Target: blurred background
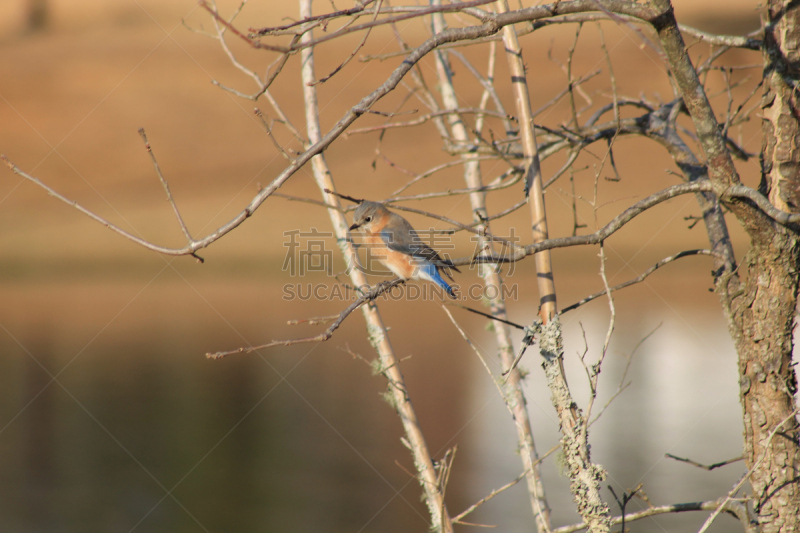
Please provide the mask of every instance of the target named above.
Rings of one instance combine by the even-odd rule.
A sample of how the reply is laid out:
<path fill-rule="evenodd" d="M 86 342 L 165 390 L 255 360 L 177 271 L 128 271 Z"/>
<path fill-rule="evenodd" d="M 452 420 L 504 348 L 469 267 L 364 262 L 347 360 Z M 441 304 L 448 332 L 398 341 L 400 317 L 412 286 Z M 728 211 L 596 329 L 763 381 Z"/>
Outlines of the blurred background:
<path fill-rule="evenodd" d="M 204 353 L 316 334 L 322 326 L 288 325 L 286 321 L 338 313 L 344 302 L 284 298 L 286 285 L 336 283 L 324 271 L 297 276 L 285 270 L 287 231 L 330 231 L 327 214 L 313 205 L 271 197 L 244 225 L 200 253 L 207 261 L 160 256 L 129 242 L 3 168 L 0 186 L 0 530 L 32 532 L 69 531 L 427 531 L 427 518 L 399 422 L 381 396 L 386 382 L 361 360 L 373 358 L 360 314 L 353 314 L 331 340 L 208 361 Z M 137 131 L 143 126 L 191 233 L 203 237 L 235 216 L 286 164 L 252 113 L 254 103 L 219 89 L 211 80 L 250 94 L 257 86 L 233 67 L 217 41 L 203 34 L 214 26 L 194 0 L 4 0 L 0 5 L 0 152 L 28 173 L 135 235 L 165 246 L 181 246 L 184 240 Z M 595 412 L 618 390 L 628 358 L 636 351 L 626 378 L 632 383 L 606 410 L 591 432 L 593 459 L 609 471 L 608 483 L 619 494 L 640 484 L 653 505 L 714 499 L 726 493 L 745 470 L 741 462 L 709 472 L 664 458 L 666 452 L 708 464 L 741 455 L 741 426 L 735 356 L 712 285 L 710 259 L 695 256 L 664 267 L 643 283 L 616 294 L 616 328 L 603 369 Z M 512 421 L 483 367 L 436 301 L 390 300 L 379 305 L 434 457 L 458 445 L 446 499 L 452 515 L 521 474 Z M 700 214 L 692 196 L 683 196 L 650 212 L 606 242 L 610 284 L 631 279 L 667 255 L 708 245 L 703 228 L 684 218 Z M 622 181 L 601 180 L 597 223 L 604 223 L 641 197 L 678 182 L 671 159 L 652 142 L 620 139 L 614 154 Z M 325 154 L 340 192 L 380 201 L 405 184 L 409 177 L 376 155 L 377 133 L 338 139 Z M 602 25 L 621 93 L 660 102 L 673 99 L 668 78 L 657 57 L 628 26 Z M 537 31 L 522 39 L 536 109 L 564 88 L 566 51 L 574 43 L 574 26 Z M 585 406 L 589 391 L 578 355 L 597 360 L 609 324 L 608 302 L 600 299 L 564 316 L 567 373 L 577 399 Z M 355 62 L 319 88 L 323 131 L 384 78 L 400 59 Z M 708 31 L 742 34 L 759 27 L 755 2 L 675 1 L 678 20 Z M 553 252 L 560 308 L 602 289 L 596 247 Z M 431 125 L 387 134 L 380 146 L 389 160 L 418 173 L 447 159 Z M 558 443 L 558 426 L 534 350 L 522 362 L 536 446 L 542 454 Z M 478 509 L 468 520 L 515 531 L 534 527 L 526 492 L 522 483 Z M 573 68 L 582 73 L 603 70 L 585 89 L 597 106 L 609 102 L 608 72 L 596 25 L 586 25 L 578 42 Z M 525 260 L 505 277 L 517 293 L 509 304 L 510 319 L 528 325 L 538 311 L 533 264 Z M 555 526 L 578 521 L 556 453 L 542 466 Z M 240 28 L 276 25 L 299 10 L 290 0 L 250 0 L 237 23 Z M 570 235 L 573 229 L 572 194 L 567 175 L 547 191 L 552 236 Z M 304 123 L 296 56 L 271 90 L 296 127 Z M 590 205 L 598 159 L 587 158 L 575 179 L 579 219 L 592 231 L 597 221 Z M 629 525 L 632 531 L 696 531 L 708 513 L 658 517 Z M 496 352 L 485 319 L 453 308 L 456 319 L 489 358 Z M 469 222 L 469 202 L 460 196 L 405 204 Z M 359 40 L 350 37 L 317 52 L 318 77 L 328 73 L 350 53 Z M 274 56 L 231 39 L 231 48 L 242 62 L 261 74 Z M 464 186 L 455 169 L 414 186 L 409 195 Z M 280 192 L 319 199 L 309 169 L 300 170 Z M 495 225 L 495 233 L 530 237 L 525 208 Z M 390 31 L 376 30 L 359 56 L 397 50 Z M 489 197 L 489 212 L 499 212 L 522 199 L 521 185 Z M 752 153 L 761 147 L 756 119 L 731 132 Z M 761 72 L 758 68 L 735 71 L 738 95 L 750 93 Z M 569 116 L 563 101 L 536 119 L 555 128 Z M 731 64 L 758 65 L 759 53 L 738 51 L 725 56 Z M 737 163 L 747 185 L 758 183 L 758 162 Z M 451 256 L 470 255 L 475 243 L 457 233 Z M 477 84 L 465 83 L 459 97 L 470 106 L 481 96 Z M 424 25 L 403 27 L 411 46 L 426 38 Z M 731 221 L 738 259 L 747 249 L 747 239 Z M 457 280 L 463 288 L 480 281 L 475 271 L 466 270 Z M 335 273 L 344 269 L 333 240 L 327 239 Z M 405 92 L 378 104 L 381 111 L 393 111 Z M 431 228 L 430 219 L 408 216 L 416 228 Z M 278 140 L 297 150 L 284 129 L 275 128 Z M 381 124 L 383 118 L 366 116 L 355 127 Z M 467 52 L 484 69 L 486 50 Z M 564 163 L 555 160 L 544 164 L 545 177 Z M 715 530 L 739 526 L 720 516 Z M 231 14 L 237 3 L 219 2 L 221 12 Z M 316 0 L 314 12 L 331 10 L 330 3 Z M 498 81 L 505 73 L 505 58 L 498 57 Z M 263 98 L 256 105 L 274 118 Z M 628 511 L 648 506 L 634 499 Z M 724 91 L 713 101 L 724 110 Z M 500 95 L 513 110 L 509 92 Z"/>

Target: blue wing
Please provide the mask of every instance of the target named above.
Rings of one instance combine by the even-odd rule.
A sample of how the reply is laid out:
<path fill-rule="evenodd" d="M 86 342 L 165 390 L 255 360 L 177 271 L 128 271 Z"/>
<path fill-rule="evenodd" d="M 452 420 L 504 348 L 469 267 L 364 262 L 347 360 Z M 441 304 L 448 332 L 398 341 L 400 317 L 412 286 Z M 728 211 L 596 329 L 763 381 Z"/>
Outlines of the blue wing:
<path fill-rule="evenodd" d="M 419 270 L 415 277 L 432 281 L 444 289 L 451 298 L 456 298 L 455 290 L 441 277 L 440 271 L 443 271 L 452 281 L 452 278 L 447 270 L 451 268 L 459 272 L 457 268 L 448 260 L 442 259 L 437 252 L 420 240 L 412 226 L 402 217 L 393 214 L 392 218 L 380 233 L 381 238 L 389 249 L 411 256 L 416 259 L 419 266 Z"/>

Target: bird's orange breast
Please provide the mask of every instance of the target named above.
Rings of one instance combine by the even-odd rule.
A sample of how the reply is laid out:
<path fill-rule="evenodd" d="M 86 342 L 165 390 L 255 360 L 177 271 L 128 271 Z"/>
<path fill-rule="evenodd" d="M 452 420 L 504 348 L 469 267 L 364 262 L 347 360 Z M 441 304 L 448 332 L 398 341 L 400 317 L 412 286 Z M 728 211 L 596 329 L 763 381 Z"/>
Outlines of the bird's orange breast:
<path fill-rule="evenodd" d="M 383 264 L 397 276 L 405 279 L 409 279 L 413 277 L 416 271 L 416 266 L 412 257 L 404 253 L 392 250 L 388 248 L 379 233 L 375 233 L 365 232 L 366 236 L 366 243 L 368 247 L 368 254 L 367 256 L 369 260 L 378 260 Z M 368 268 L 373 269 L 372 266 L 368 265 Z"/>

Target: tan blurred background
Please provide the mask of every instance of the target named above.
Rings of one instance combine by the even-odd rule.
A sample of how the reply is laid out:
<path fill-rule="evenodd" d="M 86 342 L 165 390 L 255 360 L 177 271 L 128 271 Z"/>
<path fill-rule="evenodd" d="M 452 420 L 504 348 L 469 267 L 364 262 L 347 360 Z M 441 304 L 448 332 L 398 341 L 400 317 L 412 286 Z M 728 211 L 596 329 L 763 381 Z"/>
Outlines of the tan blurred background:
<path fill-rule="evenodd" d="M 318 327 L 285 325 L 286 321 L 339 312 L 342 302 L 283 301 L 283 286 L 302 281 L 280 270 L 287 253 L 285 231 L 329 228 L 325 212 L 306 204 L 271 198 L 242 226 L 201 253 L 207 262 L 159 256 L 127 241 L 5 169 L 0 169 L 0 486 L 0 529 L 32 531 L 287 531 L 402 531 L 426 529 L 425 514 L 393 411 L 378 397 L 385 384 L 347 350 L 372 358 L 360 316 L 353 315 L 331 341 L 208 362 L 206 352 L 316 333 Z M 209 17 L 193 0 L 51 0 L 33 17 L 34 1 L 4 0 L 0 5 L 0 151 L 22 169 L 121 227 L 157 244 L 182 246 L 181 233 L 136 130 L 143 126 L 191 232 L 202 237 L 235 216 L 285 165 L 251 112 L 255 103 L 221 91 L 211 79 L 250 94 L 256 86 L 233 67 L 216 41 L 193 30 L 212 28 Z M 666 451 L 708 463 L 739 455 L 741 430 L 735 384 L 735 357 L 711 285 L 709 259 L 687 258 L 617 296 L 617 326 L 600 390 L 603 402 L 615 392 L 626 358 L 645 335 L 662 325 L 639 349 L 628 377 L 634 382 L 596 425 L 592 450 L 618 492 L 641 483 L 655 505 L 719 497 L 742 472 L 741 464 L 707 474 L 662 459 Z M 459 445 L 447 503 L 455 513 L 520 473 L 511 422 L 484 371 L 436 302 L 391 301 L 380 304 L 405 374 L 433 453 Z M 699 214 L 692 199 L 684 196 L 651 212 L 607 242 L 609 282 L 620 283 L 674 252 L 708 245 L 701 227 L 690 230 L 684 217 Z M 599 223 L 605 222 L 640 197 L 677 182 L 672 162 L 656 145 L 622 138 L 614 151 L 622 182 L 601 181 Z M 340 192 L 380 200 L 404 184 L 408 177 L 375 157 L 376 134 L 339 139 L 326 153 Z M 603 26 L 621 93 L 655 101 L 672 99 L 669 82 L 654 53 L 627 28 Z M 564 87 L 563 62 L 576 30 L 563 27 L 541 31 L 522 39 L 537 108 Z M 319 89 L 323 129 L 328 128 L 367 91 L 378 86 L 396 63 L 398 59 L 370 63 L 354 62 Z M 709 31 L 744 34 L 759 27 L 755 2 L 675 1 L 680 21 Z M 607 327 L 608 303 L 600 300 L 564 317 L 570 380 L 583 402 L 587 391 L 577 354 L 583 351 L 583 327 L 592 358 L 596 357 Z M 561 308 L 601 288 L 596 248 L 553 252 Z M 388 134 L 382 146 L 387 157 L 417 173 L 446 159 L 432 126 Z M 525 362 L 531 415 L 541 453 L 557 443 L 559 433 L 534 353 Z M 585 87 L 597 107 L 609 101 L 608 75 L 595 26 L 584 27 L 574 65 L 577 72 L 604 71 Z M 532 525 L 523 487 L 516 487 L 475 514 L 475 520 L 517 530 Z M 238 22 L 239 27 L 275 25 L 298 11 L 292 1 L 250 0 Z M 507 279 L 518 288 L 519 299 L 509 303 L 512 319 L 527 324 L 536 312 L 532 264 L 526 260 Z M 563 178 L 547 192 L 553 236 L 572 234 L 570 183 Z M 543 467 L 557 525 L 574 522 L 567 483 L 552 459 Z M 294 124 L 303 125 L 297 57 L 272 89 Z M 469 221 L 468 202 L 458 198 L 406 204 Z M 349 39 L 317 53 L 318 75 L 326 74 L 348 54 L 357 41 Z M 637 523 L 639 530 L 696 530 L 704 515 Z M 273 57 L 232 39 L 231 47 L 243 62 L 261 73 Z M 485 353 L 494 353 L 484 320 L 455 313 Z M 318 199 L 309 171 L 301 170 L 281 190 L 287 194 Z M 428 180 L 408 191 L 415 194 L 462 186 L 456 171 Z M 760 149 L 758 122 L 731 131 L 751 153 Z M 389 33 L 378 29 L 362 53 L 377 54 L 397 49 Z M 494 213 L 522 199 L 519 185 L 489 198 Z M 521 211 L 496 226 L 528 239 L 526 214 Z M 760 73 L 757 69 L 736 71 L 737 97 L 749 93 Z M 577 194 L 591 199 L 594 182 L 590 169 L 576 175 Z M 554 128 L 568 116 L 564 102 L 539 117 Z M 734 52 L 727 59 L 742 66 L 759 63 L 758 53 Z M 757 184 L 757 162 L 739 165 L 746 184 Z M 479 89 L 466 80 L 458 96 L 473 106 Z M 472 253 L 468 237 L 457 235 L 452 256 Z M 412 45 L 424 39 L 425 27 L 405 27 Z M 594 226 L 592 208 L 579 201 L 581 220 Z M 403 95 L 397 94 L 376 106 L 391 112 Z M 747 241 L 732 223 L 739 258 Z M 483 69 L 486 51 L 469 51 L 468 56 Z M 457 280 L 465 287 L 479 279 L 469 270 Z M 543 166 L 546 176 L 562 164 L 556 158 Z M 355 125 L 381 124 L 382 118 L 367 116 Z M 409 216 L 418 228 L 430 227 L 430 220 Z M 319 273 L 301 282 L 332 283 Z M 230 13 L 237 3 L 219 2 L 221 12 Z M 330 10 L 330 3 L 317 1 L 315 11 Z M 264 100 L 256 105 L 274 117 Z M 457 80 L 469 75 L 456 65 Z M 500 95 L 511 110 L 510 93 Z M 588 155 L 581 165 L 598 165 Z M 724 93 L 713 100 L 724 108 Z"/>

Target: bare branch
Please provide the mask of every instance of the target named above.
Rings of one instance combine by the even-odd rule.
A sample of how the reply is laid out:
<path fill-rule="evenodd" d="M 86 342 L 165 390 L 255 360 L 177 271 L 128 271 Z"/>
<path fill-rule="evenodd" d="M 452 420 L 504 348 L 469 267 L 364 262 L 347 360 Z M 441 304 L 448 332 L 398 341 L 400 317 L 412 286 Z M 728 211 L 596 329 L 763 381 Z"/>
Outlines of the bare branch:
<path fill-rule="evenodd" d="M 718 35 L 709 33 L 683 24 L 679 24 L 680 31 L 697 38 L 701 41 L 716 46 L 723 46 L 733 48 L 742 48 L 757 51 L 761 50 L 762 41 L 753 37 L 762 31 L 751 33 L 745 36 Z"/>
<path fill-rule="evenodd" d="M 446 162 L 431 168 L 417 175 L 412 179 L 407 182 L 404 186 L 393 192 L 391 196 L 395 197 L 419 181 L 427 178 L 439 171 L 456 166 L 465 164 L 465 160 L 461 158 Z M 492 156 L 475 157 L 476 160 L 495 160 L 496 158 Z"/>
<path fill-rule="evenodd" d="M 291 320 L 287 321 L 286 325 L 294 325 L 305 324 L 312 325 L 325 324 L 340 317 L 340 315 L 328 315 L 330 316 L 315 317 L 308 319 L 301 319 Z"/>
<path fill-rule="evenodd" d="M 590 396 L 584 419 L 587 431 L 590 424 L 590 420 L 593 406 L 597 395 L 598 379 L 601 370 L 601 366 L 605 359 L 615 327 L 616 321 L 616 308 L 611 290 L 610 290 L 605 270 L 606 261 L 604 244 L 601 241 L 599 254 L 600 260 L 600 274 L 605 290 L 607 296 L 610 314 L 608 327 L 599 359 L 591 368 L 587 370 L 589 376 L 590 392 Z M 621 512 L 624 514 L 624 505 Z"/>
<path fill-rule="evenodd" d="M 352 25 L 330 33 L 323 37 L 317 39 L 305 40 L 299 44 L 293 44 L 288 47 L 270 47 L 235 30 L 231 30 L 241 37 L 253 47 L 289 53 L 298 51 L 303 48 L 312 47 L 337 38 L 343 35 L 369 29 L 378 26 L 391 24 L 428 15 L 439 12 L 447 12 L 462 11 L 466 12 L 466 8 L 479 6 L 489 3 L 495 0 L 474 0 L 470 2 L 466 2 L 433 7 L 412 9 L 411 13 L 394 17 L 387 18 L 357 25 Z"/>
<path fill-rule="evenodd" d="M 299 156 L 292 165 L 254 198 L 244 211 L 203 239 L 191 241 L 187 246 L 180 248 L 169 248 L 151 243 L 124 230 L 75 202 L 63 196 L 37 178 L 23 171 L 7 159 L 6 155 L 0 155 L 0 159 L 16 174 L 44 189 L 48 194 L 71 206 L 94 220 L 135 243 L 153 251 L 167 255 L 195 255 L 196 251 L 206 247 L 237 227 L 254 213 L 260 205 L 308 159 L 321 150 L 324 139 Z M 454 259 L 454 266 L 468 265 L 475 262 L 486 263 L 504 263 L 518 261 L 538 251 L 580 245 L 598 244 L 620 229 L 638 215 L 656 205 L 679 195 L 714 190 L 709 180 L 699 180 L 693 182 L 676 185 L 661 191 L 633 205 L 595 233 L 579 236 L 556 238 L 529 245 L 511 255 L 498 256 L 494 255 Z M 743 185 L 735 185 L 723 190 L 723 197 L 728 199 L 739 198 L 750 199 L 769 216 L 780 223 L 786 225 L 800 222 L 800 214 L 787 213 L 774 208 L 765 197 L 758 192 Z M 493 187 L 489 186 L 409 197 L 395 198 L 391 201 L 429 198 L 482 191 L 505 189 L 508 185 Z"/>
<path fill-rule="evenodd" d="M 200 0 L 200 6 L 211 14 L 213 18 L 221 24 L 228 30 L 242 39 L 255 48 L 279 52 L 286 54 L 290 53 L 292 51 L 291 47 L 287 47 L 267 45 L 253 39 L 241 32 L 227 20 L 221 17 L 217 10 L 205 0 Z"/>
<path fill-rule="evenodd" d="M 404 441 L 411 452 L 419 481 L 431 520 L 431 529 L 439 533 L 452 533 L 453 528 L 444 500 L 443 490 L 439 482 L 430 451 L 410 399 L 404 378 L 399 368 L 399 359 L 389 341 L 388 329 L 384 324 L 376 305 L 361 306 L 369 334 L 368 340 L 377 353 L 380 366 L 379 372 L 386 378 L 389 388 L 386 398 L 397 413 L 405 433 Z M 305 105 L 306 126 L 309 137 L 309 144 L 320 144 L 323 140 L 320 124 L 320 113 L 316 86 L 310 83 L 316 78 L 314 48 L 310 47 L 301 51 L 302 65 L 301 71 L 303 100 Z M 357 267 L 358 257 L 355 248 L 348 237 L 349 226 L 341 210 L 328 210 L 329 215 L 339 247 L 347 265 L 352 283 L 358 287 L 366 285 L 366 275 Z M 324 201 L 340 207 L 339 198 L 357 200 L 336 193 L 332 173 L 322 153 L 318 153 L 311 161 L 314 180 L 323 196 Z M 311 16 L 312 0 L 300 0 L 301 17 Z M 306 43 L 313 40 L 313 35 L 309 33 L 302 38 Z"/>
<path fill-rule="evenodd" d="M 286 25 L 256 29 L 251 28 L 250 31 L 258 36 L 263 36 L 271 34 L 275 34 L 283 31 L 298 27 L 304 24 L 329 20 L 335 18 L 351 16 L 362 12 L 371 4 L 376 0 L 364 0 L 363 2 L 359 2 L 355 7 L 325 14 L 306 17 L 299 21 L 296 21 Z"/>
<path fill-rule="evenodd" d="M 711 184 L 706 179 L 672 186 L 648 197 L 630 207 L 596 232 L 586 235 L 556 238 L 525 246 L 523 255 L 518 252 L 512 256 L 480 256 L 476 262 L 497 262 L 502 263 L 518 260 L 541 249 L 550 249 L 580 245 L 597 244 L 606 239 L 640 214 L 652 207 L 679 195 L 711 190 Z M 477 260 L 472 258 L 454 259 L 453 261 L 456 266 L 464 265 Z"/>
<path fill-rule="evenodd" d="M 691 511 L 705 511 L 721 509 L 739 519 L 745 526 L 745 531 L 750 532 L 756 531 L 750 522 L 746 507 L 740 503 L 731 501 L 726 502 L 723 507 L 720 500 L 676 504 L 660 506 L 656 506 L 640 511 L 612 518 L 610 523 L 613 525 L 621 524 L 623 521 L 630 522 L 654 516 L 671 513 L 679 513 Z M 554 529 L 552 533 L 572 533 L 583 530 L 587 528 L 587 524 L 578 524 Z"/>
<path fill-rule="evenodd" d="M 493 491 L 480 500 L 469 507 L 461 513 L 454 517 L 453 518 L 453 523 L 464 523 L 460 521 L 466 516 L 475 510 L 481 505 L 487 502 L 499 494 L 516 485 L 520 481 L 526 477 L 524 472 L 517 477 L 517 478 L 497 489 L 491 490 Z M 557 447 L 553 448 L 557 450 Z"/>
<path fill-rule="evenodd" d="M 375 126 L 354 129 L 347 131 L 347 136 L 351 135 L 368 133 L 378 131 L 382 131 L 390 129 L 410 127 L 423 124 L 435 118 L 448 115 L 455 112 L 461 114 L 473 114 L 486 115 L 504 119 L 509 118 L 506 113 L 477 108 L 460 108 L 456 109 L 441 110 L 423 115 L 415 119 L 404 122 L 400 122 L 388 123 Z"/>
<path fill-rule="evenodd" d="M 410 196 L 394 197 L 387 199 L 385 203 L 391 203 L 403 201 L 428 199 L 475 193 L 478 192 L 483 193 L 496 191 L 506 189 L 516 184 L 521 180 L 522 174 L 518 168 L 512 168 L 503 175 L 500 176 L 490 183 L 486 185 L 482 185 L 464 189 L 450 189 L 443 191 L 414 195 Z M 504 183 L 500 181 L 509 175 L 515 176 Z"/>
<path fill-rule="evenodd" d="M 666 453 L 665 457 L 671 458 L 678 461 L 687 463 L 705 470 L 710 471 L 720 467 L 740 461 L 744 459 L 744 457 L 740 456 L 720 462 L 714 463 L 710 465 L 706 465 L 699 463 L 687 458 L 682 458 L 674 455 L 670 453 Z"/>
<path fill-rule="evenodd" d="M 699 255 L 707 255 L 711 256 L 715 255 L 713 251 L 706 249 L 691 250 L 683 251 L 668 257 L 658 262 L 638 276 L 632 279 L 608 289 L 603 290 L 587 297 L 576 303 L 566 307 L 560 311 L 560 315 L 575 309 L 593 300 L 606 294 L 610 290 L 611 292 L 616 291 L 641 282 L 658 269 L 667 264 L 684 257 Z"/>
<path fill-rule="evenodd" d="M 625 0 L 607 0 L 601 5 L 594 0 L 572 0 L 557 2 L 553 4 L 537 6 L 494 14 L 474 8 L 497 0 L 480 0 L 422 8 L 407 8 L 411 13 L 351 26 L 330 33 L 318 39 L 305 40 L 301 43 L 293 43 L 288 46 L 276 46 L 266 45 L 234 28 L 204 0 L 200 4 L 231 31 L 255 48 L 285 53 L 294 53 L 303 48 L 318 45 L 346 34 L 368 29 L 380 25 L 391 24 L 436 13 L 462 12 L 481 20 L 482 25 L 446 30 L 449 31 L 475 33 L 473 37 L 443 41 L 439 45 L 460 41 L 471 41 L 494 34 L 502 28 L 519 23 L 551 18 L 556 16 L 598 11 L 616 16 L 625 15 L 644 21 L 651 21 L 658 15 L 658 11 L 645 4 L 639 4 Z M 307 21 L 298 21 L 301 25 Z M 318 21 L 311 26 L 318 25 Z"/>
<path fill-rule="evenodd" d="M 589 426 L 595 423 L 603 414 L 610 405 L 632 382 L 625 382 L 632 361 L 635 354 L 642 344 L 659 329 L 664 324 L 662 322 L 640 340 L 626 359 L 626 364 L 620 379 L 620 381 L 617 389 L 607 401 L 593 419 L 589 422 Z"/>
<path fill-rule="evenodd" d="M 695 129 L 707 163 L 709 178 L 717 189 L 739 184 L 740 179 L 712 108 L 703 87 L 687 53 L 669 0 L 653 0 L 652 4 L 662 13 L 652 21 L 661 42 L 671 72 L 680 91 L 687 109 L 690 113 Z M 749 210 L 737 205 L 736 210 L 742 215 Z"/>
<path fill-rule="evenodd" d="M 791 213 L 780 210 L 773 206 L 766 197 L 754 189 L 741 185 L 734 185 L 724 190 L 720 198 L 722 199 L 745 198 L 752 201 L 766 215 L 782 225 L 788 225 L 800 223 L 800 213 Z"/>
<path fill-rule="evenodd" d="M 247 353 L 276 346 L 290 346 L 296 344 L 315 342 L 323 342 L 329 340 L 347 317 L 354 311 L 363 305 L 373 300 L 382 294 L 401 284 L 405 283 L 405 279 L 396 279 L 392 281 L 385 281 L 372 288 L 367 292 L 363 294 L 344 310 L 340 314 L 336 320 L 323 332 L 315 336 L 295 339 L 283 340 L 275 340 L 268 343 L 256 346 L 246 347 L 242 347 L 235 350 L 212 353 L 207 353 L 206 357 L 210 359 L 220 359 L 234 354 Z"/>
<path fill-rule="evenodd" d="M 144 129 L 140 128 L 138 131 L 144 142 L 146 150 L 150 156 L 156 172 L 165 190 L 168 201 L 172 207 L 181 228 L 188 242 L 191 243 L 193 239 L 189 232 L 176 204 L 175 203 L 170 190 L 169 186 L 162 173 L 152 150 Z"/>
<path fill-rule="evenodd" d="M 293 159 L 280 144 L 274 136 L 272 132 L 272 128 L 267 122 L 260 109 L 256 108 L 254 110 L 254 114 L 258 117 L 268 136 L 276 148 L 287 161 L 292 162 Z"/>
<path fill-rule="evenodd" d="M 323 207 L 327 209 L 332 209 L 343 213 L 347 212 L 347 209 L 343 208 L 317 200 L 312 199 L 308 198 L 298 197 L 281 193 L 274 193 L 273 196 L 286 199 L 290 201 L 300 202 L 307 203 L 318 206 Z"/>
<path fill-rule="evenodd" d="M 351 53 L 347 56 L 343 62 L 339 64 L 336 68 L 327 75 L 316 81 L 310 82 L 313 85 L 324 83 L 344 68 L 365 44 L 370 34 L 372 28 L 367 28 L 366 32 L 361 40 Z M 377 4 L 374 11 L 372 22 L 374 23 L 377 19 L 383 0 L 377 0 Z"/>

